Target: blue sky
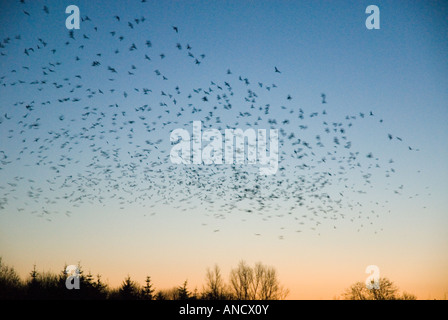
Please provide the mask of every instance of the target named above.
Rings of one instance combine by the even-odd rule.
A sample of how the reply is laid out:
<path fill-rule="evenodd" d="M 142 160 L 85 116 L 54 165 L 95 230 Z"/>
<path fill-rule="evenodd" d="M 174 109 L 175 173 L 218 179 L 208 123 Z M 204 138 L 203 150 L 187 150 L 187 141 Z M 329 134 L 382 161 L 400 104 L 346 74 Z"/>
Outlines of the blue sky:
<path fill-rule="evenodd" d="M 0 150 L 9 156 L 0 167 L 0 253 L 25 276 L 33 263 L 54 271 L 65 263 L 81 261 L 98 272 L 104 272 L 112 284 L 118 283 L 128 272 L 143 279 L 144 269 L 160 279 L 160 287 L 178 285 L 188 276 L 199 286 L 206 267 L 218 262 L 225 271 L 242 259 L 272 263 L 291 285 L 291 297 L 331 298 L 351 282 L 363 280 L 365 265 L 376 264 L 402 286 L 424 298 L 442 296 L 447 284 L 447 198 L 448 78 L 446 5 L 440 2 L 406 1 L 406 6 L 395 1 L 255 1 L 166 1 L 130 2 L 90 1 L 18 1 L 2 3 L 0 39 L 11 38 L 0 50 Z M 172 167 L 168 160 L 171 130 L 181 127 L 191 130 L 194 119 L 216 128 L 267 128 L 274 126 L 313 146 L 302 159 L 294 158 L 294 147 L 288 139 L 279 147 L 285 158 L 279 164 L 286 169 L 273 177 L 260 177 L 251 171 L 245 181 L 233 180 L 229 167 Z M 85 18 L 72 40 L 65 26 L 65 6 L 76 4 Z M 264 192 L 257 200 L 270 204 L 262 210 L 249 199 L 229 208 L 237 196 L 259 184 Z M 365 8 L 372 3 L 380 8 L 381 30 L 367 30 Z M 215 96 L 226 92 L 233 108 L 227 111 Z M 331 262 L 342 275 L 339 280 L 326 280 Z M 303 276 L 317 269 L 314 285 Z M 247 101 L 248 88 L 257 94 L 256 102 Z M 328 192 L 334 202 L 311 196 Z M 325 133 L 325 128 L 344 128 L 344 133 Z M 306 205 L 291 209 L 300 194 Z M 360 152 L 350 169 L 350 152 Z M 337 245 L 341 257 L 329 258 Z M 349 254 L 359 249 L 359 258 L 352 261 Z M 363 246 L 373 252 L 373 258 L 362 252 Z M 315 145 L 319 134 L 325 147 Z M 327 104 L 321 104 L 321 93 L 325 93 Z M 35 202 L 28 192 L 41 195 Z M 299 287 L 308 285 L 308 297 Z M 293 193 L 293 185 L 306 191 Z M 329 183 L 321 188 L 319 182 L 327 179 Z M 418 253 L 405 251 L 410 247 L 417 248 Z M 99 61 L 101 66 L 91 67 L 92 61 Z M 175 269 L 182 262 L 185 272 Z M 335 135 L 343 145 L 334 144 Z M 351 149 L 342 147 L 350 140 Z M 224 84 L 229 82 L 233 96 Z M 198 181 L 197 170 L 204 170 Z M 48 5 L 49 15 L 41 9 Z M 322 172 L 326 178 L 315 180 Z M 330 286 L 316 284 L 332 281 Z M 249 111 L 248 118 L 238 115 Z M 291 252 L 301 253 L 292 259 Z M 35 48 L 26 55 L 24 49 Z M 144 95 L 143 88 L 153 90 Z M 300 261 L 307 256 L 306 266 Z"/>

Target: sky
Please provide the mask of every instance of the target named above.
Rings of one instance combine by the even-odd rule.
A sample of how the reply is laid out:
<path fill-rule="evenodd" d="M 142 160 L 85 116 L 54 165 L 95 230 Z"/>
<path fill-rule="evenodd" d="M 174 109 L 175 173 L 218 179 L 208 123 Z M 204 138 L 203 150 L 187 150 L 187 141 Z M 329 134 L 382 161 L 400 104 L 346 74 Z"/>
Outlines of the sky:
<path fill-rule="evenodd" d="M 147 1 L 7 1 L 0 4 L 0 61 L 0 256 L 25 278 L 35 264 L 38 270 L 59 272 L 65 264 L 80 264 L 93 274 L 99 273 L 112 286 L 118 286 L 127 275 L 142 283 L 149 274 L 158 290 L 180 285 L 188 278 L 189 288 L 202 290 L 207 268 L 218 264 L 226 276 L 242 259 L 252 265 L 258 261 L 276 268 L 281 282 L 290 292 L 287 299 L 334 299 L 352 284 L 367 279 L 366 266 L 377 265 L 381 274 L 421 299 L 446 299 L 448 292 L 448 164 L 448 42 L 447 5 L 440 1 L 365 1 Z M 170 133 L 180 127 L 192 133 L 192 121 L 202 121 L 203 129 L 276 129 L 280 132 L 279 169 L 274 175 L 262 176 L 254 165 L 178 165 L 170 162 Z M 65 24 L 66 6 L 78 5 L 82 19 L 79 29 L 70 34 Z M 380 9 L 380 30 L 367 30 L 365 8 L 373 3 Z"/>

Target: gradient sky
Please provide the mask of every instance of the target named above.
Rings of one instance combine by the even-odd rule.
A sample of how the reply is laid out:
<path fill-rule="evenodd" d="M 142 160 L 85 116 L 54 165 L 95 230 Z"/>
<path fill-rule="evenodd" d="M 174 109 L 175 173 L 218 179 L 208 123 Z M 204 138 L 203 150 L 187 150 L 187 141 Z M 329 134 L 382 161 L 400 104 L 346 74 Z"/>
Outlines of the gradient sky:
<path fill-rule="evenodd" d="M 0 255 L 25 278 L 35 263 L 39 270 L 59 272 L 65 264 L 80 264 L 93 273 L 101 273 L 111 286 L 118 286 L 127 274 L 141 283 L 149 274 L 158 290 L 179 285 L 187 278 L 191 289 L 202 288 L 207 267 L 219 264 L 225 276 L 242 258 L 251 264 L 260 261 L 277 269 L 282 283 L 290 290 L 289 299 L 333 299 L 352 283 L 366 280 L 365 267 L 374 264 L 401 289 L 422 299 L 445 298 L 448 293 L 448 125 L 448 6 L 439 1 L 373 1 L 146 1 L 130 1 L 7 1 L 0 6 L 0 39 L 11 38 L 0 49 L 0 213 Z M 307 220 L 298 234 L 297 218 L 310 213 L 306 207 L 296 208 L 288 215 L 292 200 L 278 197 L 266 211 L 247 213 L 250 203 L 222 213 L 225 200 L 215 189 L 204 189 L 187 203 L 180 201 L 188 191 L 186 186 L 173 187 L 176 192 L 133 199 L 146 187 L 150 196 L 157 186 L 170 186 L 182 176 L 185 168 L 170 169 L 170 163 L 162 163 L 156 180 L 150 180 L 142 173 L 155 161 L 165 161 L 170 149 L 170 131 L 181 126 L 191 131 L 193 120 L 204 120 L 213 105 L 201 102 L 201 95 L 185 98 L 194 89 L 212 87 L 211 81 L 222 86 L 226 80 L 233 86 L 232 111 L 216 110 L 223 126 L 247 128 L 247 119 L 238 117 L 239 112 L 252 112 L 252 121 L 261 116 L 258 128 L 268 128 L 267 119 L 277 119 L 276 127 L 307 141 L 325 135 L 321 121 L 352 123 L 346 134 L 352 145 L 352 152 L 359 151 L 361 167 L 344 173 L 342 181 L 334 178 L 324 191 L 340 200 L 339 212 L 328 214 L 317 227 Z M 113 163 L 93 150 L 121 148 L 117 161 L 124 166 L 137 161 L 145 140 L 162 141 L 151 153 L 113 196 L 103 181 L 84 186 L 85 201 L 71 202 L 62 198 L 77 188 L 60 186 L 66 176 L 88 176 L 92 157 L 98 165 Z M 286 157 L 280 164 L 286 170 L 264 180 L 273 184 L 287 176 L 290 180 L 324 171 L 337 175 L 339 164 L 318 162 L 325 152 L 336 150 L 329 139 L 328 146 L 299 162 L 316 165 L 315 170 L 297 169 L 297 159 Z M 90 128 L 87 135 L 95 135 L 94 140 L 74 138 L 73 149 L 61 148 L 63 137 L 43 150 L 44 164 L 37 167 L 39 144 L 52 136 L 49 131 L 76 134 L 95 123 L 100 112 L 104 113 L 103 127 Z M 74 3 L 91 21 L 83 21 L 71 40 L 65 27 L 65 7 Z M 158 121 L 151 133 L 123 121 L 139 119 L 133 108 L 149 104 L 148 121 Z M 249 79 L 251 89 L 257 89 L 257 105 L 271 104 L 269 117 L 244 100 L 248 88 L 237 76 Z M 365 8 L 372 3 L 380 7 L 381 30 L 367 30 Z M 112 113 L 124 111 L 129 115 L 116 121 L 125 128 L 117 134 L 101 134 L 100 130 L 116 129 L 111 123 Z M 204 111 L 176 116 L 176 110 L 190 103 Z M 299 108 L 304 110 L 306 131 L 294 126 Z M 187 42 L 196 58 L 205 55 L 198 67 L 186 53 Z M 98 114 L 82 120 L 87 106 L 98 109 Z M 178 100 L 175 107 L 160 92 L 172 93 Z M 62 162 L 71 164 L 59 170 L 60 179 L 51 167 Z M 42 196 L 36 202 L 27 195 L 31 187 Z M 308 206 L 323 204 L 317 199 L 305 198 Z M 58 103 L 65 96 L 82 100 Z M 162 80 L 154 72 L 157 68 L 169 80 Z M 38 128 L 23 127 L 35 121 L 41 123 Z M 285 145 L 279 149 L 289 155 L 293 150 Z M 171 113 L 159 105 L 162 100 L 168 103 Z M 43 66 L 56 72 L 43 76 Z M 372 174 L 368 186 L 361 175 Z M 321 92 L 326 94 L 327 105 L 321 104 Z M 108 65 L 117 69 L 117 76 L 106 69 Z M 143 96 L 141 88 L 149 88 L 153 92 Z M 30 82 L 48 80 L 47 84 L 34 85 Z M 263 88 L 274 83 L 278 86 L 268 91 Z M 91 67 L 94 60 L 102 62 L 100 67 Z M 37 49 L 25 56 L 24 48 Z M 88 88 L 97 93 L 88 99 Z M 292 124 L 282 125 L 283 119 L 291 119 Z M 144 16 L 146 20 L 138 24 L 133 21 Z M 371 152 L 378 161 L 364 157 Z M 320 114 L 315 118 L 308 117 L 313 111 Z M 138 50 L 128 51 L 134 42 Z M 357 116 L 346 122 L 346 115 Z M 52 82 L 65 85 L 57 89 Z M 48 5 L 49 15 L 41 9 Z M 74 161 L 59 160 L 70 156 Z M 29 113 L 25 105 L 33 105 Z M 151 40 L 151 49 L 144 45 Z M 231 178 L 224 185 L 231 186 Z"/>

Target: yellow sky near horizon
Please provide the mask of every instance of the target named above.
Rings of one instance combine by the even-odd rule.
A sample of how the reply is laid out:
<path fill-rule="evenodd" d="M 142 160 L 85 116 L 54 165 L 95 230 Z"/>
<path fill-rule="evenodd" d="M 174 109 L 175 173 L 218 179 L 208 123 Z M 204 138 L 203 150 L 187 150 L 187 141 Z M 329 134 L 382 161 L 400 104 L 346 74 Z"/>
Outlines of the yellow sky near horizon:
<path fill-rule="evenodd" d="M 187 226 L 201 221 L 187 214 L 180 216 L 173 212 L 164 214 L 163 218 L 132 215 L 125 221 L 117 218 L 123 213 L 112 214 L 104 209 L 92 216 L 92 224 L 85 227 L 83 217 L 57 218 L 65 221 L 65 231 L 54 229 L 52 223 L 33 217 L 17 221 L 16 228 L 4 230 L 0 236 L 0 248 L 4 263 L 14 267 L 23 278 L 27 276 L 35 263 L 39 271 L 60 272 L 64 264 L 76 264 L 80 262 L 83 269 L 95 275 L 99 272 L 110 287 L 118 287 L 128 274 L 142 285 L 147 275 L 151 276 L 155 289 L 167 289 L 178 286 L 188 279 L 188 288 L 201 290 L 205 282 L 206 268 L 219 264 L 226 282 L 231 269 L 237 266 L 241 259 L 252 265 L 259 262 L 276 268 L 282 285 L 290 291 L 287 299 L 334 299 L 341 295 L 346 288 L 358 281 L 364 282 L 368 276 L 364 269 L 369 265 L 377 265 L 380 269 L 380 275 L 389 278 L 402 290 L 414 294 L 420 299 L 444 299 L 448 290 L 448 258 L 443 255 L 447 247 L 446 234 L 442 224 L 423 222 L 417 217 L 404 219 L 393 225 L 397 218 L 383 218 L 383 233 L 356 232 L 348 222 L 340 226 L 335 230 L 325 226 L 320 232 L 289 233 L 282 241 L 271 234 L 265 235 L 258 225 L 256 229 L 248 222 L 239 224 L 231 221 L 220 221 L 220 232 L 213 232 L 208 228 L 189 230 Z M 251 229 L 257 230 L 262 236 L 255 236 Z M 18 218 L 11 215 L 9 223 Z M 98 226 L 104 226 L 100 233 Z M 270 225 L 263 226 L 268 230 Z"/>

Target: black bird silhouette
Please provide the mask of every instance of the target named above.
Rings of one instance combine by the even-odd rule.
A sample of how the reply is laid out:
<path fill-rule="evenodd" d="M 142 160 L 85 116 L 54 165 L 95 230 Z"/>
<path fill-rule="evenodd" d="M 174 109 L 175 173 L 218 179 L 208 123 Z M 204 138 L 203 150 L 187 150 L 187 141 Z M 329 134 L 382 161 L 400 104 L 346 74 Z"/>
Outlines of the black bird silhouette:
<path fill-rule="evenodd" d="M 322 100 L 322 104 L 325 104 L 326 102 L 326 94 L 322 93 L 321 96 Z"/>
<path fill-rule="evenodd" d="M 278 73 L 282 73 L 277 69 L 279 68 L 275 67 L 275 72 Z"/>

